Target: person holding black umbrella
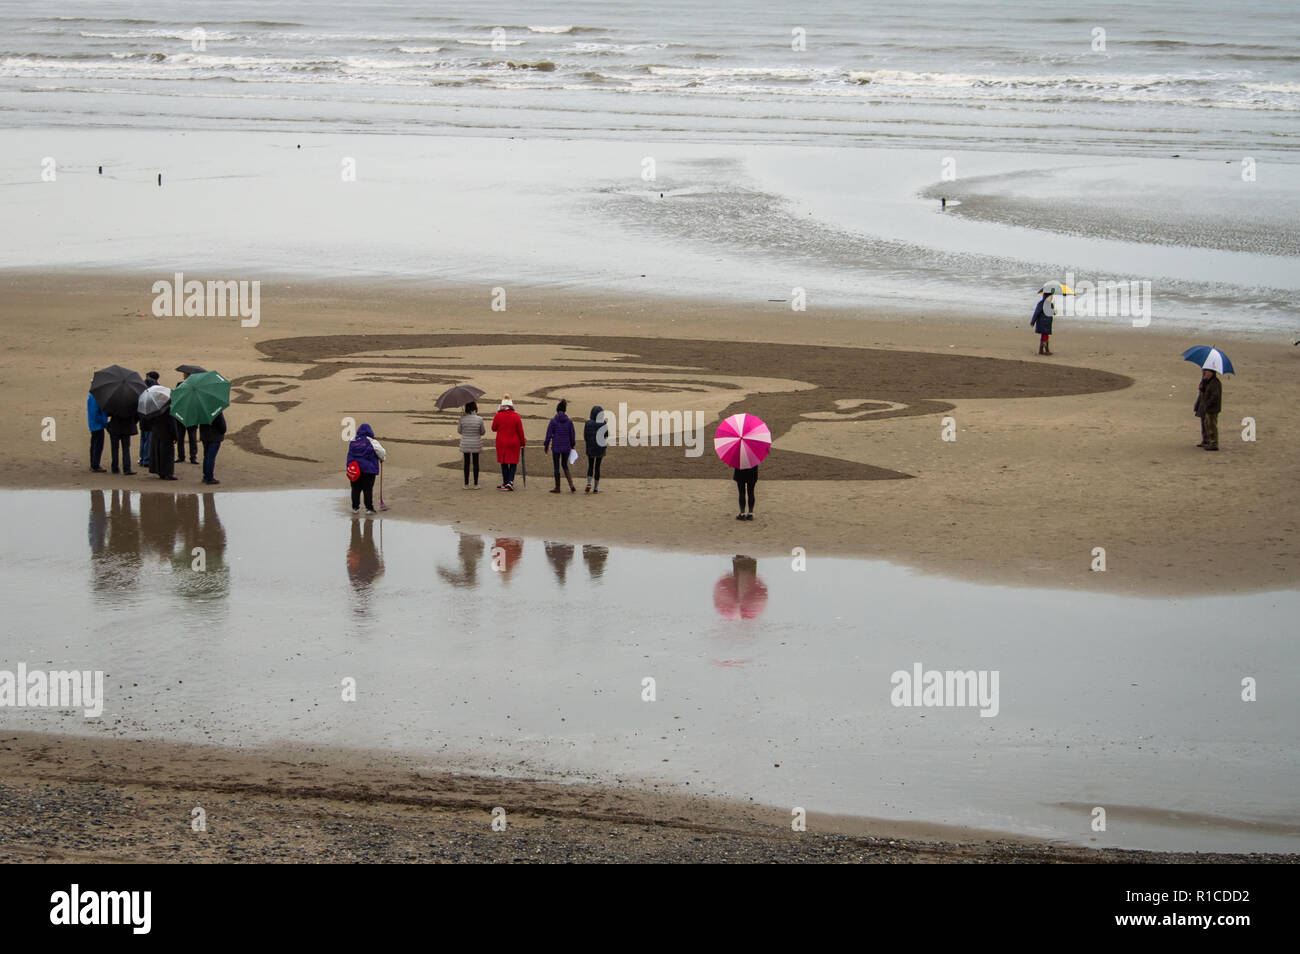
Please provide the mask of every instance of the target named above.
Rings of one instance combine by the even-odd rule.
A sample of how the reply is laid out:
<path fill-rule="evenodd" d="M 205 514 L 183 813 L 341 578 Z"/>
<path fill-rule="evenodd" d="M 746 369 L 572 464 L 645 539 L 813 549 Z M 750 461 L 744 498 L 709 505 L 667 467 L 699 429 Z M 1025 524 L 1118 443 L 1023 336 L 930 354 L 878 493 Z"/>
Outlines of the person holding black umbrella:
<path fill-rule="evenodd" d="M 107 425 L 111 449 L 111 473 L 119 473 L 119 451 L 121 472 L 132 476 L 135 472 L 131 467 L 131 437 L 138 432 L 136 412 L 132 411 L 124 413 L 117 413 L 110 416 Z"/>

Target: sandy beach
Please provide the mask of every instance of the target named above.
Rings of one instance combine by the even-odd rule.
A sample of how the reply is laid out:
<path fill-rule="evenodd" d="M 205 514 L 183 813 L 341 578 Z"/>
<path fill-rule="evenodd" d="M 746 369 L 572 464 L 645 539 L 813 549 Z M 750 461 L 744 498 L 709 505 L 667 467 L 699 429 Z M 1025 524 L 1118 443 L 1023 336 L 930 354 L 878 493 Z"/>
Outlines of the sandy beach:
<path fill-rule="evenodd" d="M 809 815 L 806 830 L 795 832 L 780 812 L 748 804 L 591 785 L 574 785 L 440 773 L 416 762 L 342 750 L 237 749 L 7 732 L 0 740 L 0 800 L 8 834 L 0 843 L 0 862 L 85 863 L 373 863 L 573 863 L 1170 863 L 1187 864 L 1286 863 L 1290 856 L 1144 852 L 1080 848 L 966 829 Z M 493 818 L 504 818 L 504 830 L 493 830 Z"/>
<path fill-rule="evenodd" d="M 342 472 L 344 417 L 369 422 L 392 453 L 385 469 L 386 516 L 556 538 L 580 524 L 584 541 L 721 553 L 836 555 L 886 559 L 924 571 L 989 582 L 1156 594 L 1242 593 L 1294 586 L 1300 573 L 1295 421 L 1288 409 L 1300 348 L 1254 340 L 1222 341 L 1241 373 L 1226 378 L 1221 453 L 1203 453 L 1192 408 L 1198 374 L 1178 354 L 1196 339 L 1151 328 L 1058 328 L 1052 357 L 1040 357 L 1022 316 L 790 311 L 779 303 L 732 304 L 515 290 L 505 312 L 492 312 L 490 288 L 433 289 L 287 280 L 264 287 L 261 325 L 243 329 L 236 319 L 154 319 L 145 277 L 9 274 L 1 319 L 9 335 L 0 372 L 17 403 L 0 427 L 13 446 L 30 441 L 31 455 L 10 455 L 0 467 L 0 480 L 9 487 L 158 489 L 154 478 L 88 474 L 83 394 L 91 371 L 111 361 L 164 372 L 186 360 L 219 369 L 237 385 L 218 468 L 222 493 L 255 488 L 347 488 Z M 733 485 L 707 445 L 696 459 L 681 446 L 611 448 L 599 498 L 547 496 L 549 468 L 539 445 L 556 400 L 562 396 L 580 420 L 591 405 L 703 413 L 710 426 L 726 411 L 746 405 L 773 424 L 776 450 L 760 474 L 758 520 L 736 526 Z M 483 455 L 483 491 L 462 489 L 453 413 L 430 412 L 437 393 L 462 379 L 483 387 L 488 416 L 503 391 L 515 395 L 531 443 L 529 487 L 512 497 L 497 493 L 491 444 Z M 197 469 L 186 464 L 174 489 L 199 489 Z M 58 422 L 57 441 L 33 440 L 47 415 Z M 1106 572 L 1092 571 L 1096 546 L 1106 549 Z M 1255 420 L 1255 441 L 1241 439 L 1246 417 Z M 947 417 L 955 424 L 955 441 L 941 439 Z"/>

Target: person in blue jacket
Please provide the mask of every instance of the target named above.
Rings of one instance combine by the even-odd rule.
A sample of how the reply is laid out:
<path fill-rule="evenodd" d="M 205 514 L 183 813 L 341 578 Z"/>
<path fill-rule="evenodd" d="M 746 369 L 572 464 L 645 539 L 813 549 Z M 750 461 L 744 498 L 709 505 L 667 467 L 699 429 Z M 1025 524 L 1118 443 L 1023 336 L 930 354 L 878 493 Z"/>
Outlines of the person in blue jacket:
<path fill-rule="evenodd" d="M 101 465 L 102 456 L 105 442 L 105 429 L 107 425 L 107 417 L 96 401 L 92 394 L 87 395 L 87 412 L 88 426 L 90 433 L 90 471 L 98 473 L 106 472 Z"/>

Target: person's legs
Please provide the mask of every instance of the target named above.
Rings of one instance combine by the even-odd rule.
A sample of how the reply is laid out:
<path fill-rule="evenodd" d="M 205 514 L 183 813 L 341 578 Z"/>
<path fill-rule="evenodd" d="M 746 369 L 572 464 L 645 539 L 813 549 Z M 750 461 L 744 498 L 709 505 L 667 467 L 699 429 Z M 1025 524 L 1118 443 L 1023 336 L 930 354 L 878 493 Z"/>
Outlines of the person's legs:
<path fill-rule="evenodd" d="M 151 447 L 152 431 L 148 428 L 142 426 L 139 453 L 139 466 L 147 468 L 149 464 Z"/>
<path fill-rule="evenodd" d="M 508 464 L 508 485 L 513 488 L 513 486 L 517 472 L 518 466 L 518 462 Z"/>
<path fill-rule="evenodd" d="M 1206 442 L 1205 449 L 1213 451 L 1218 451 L 1218 439 L 1217 414 L 1205 414 L 1202 419 L 1205 423 L 1206 437 Z"/>
<path fill-rule="evenodd" d="M 119 455 L 122 445 L 122 438 L 117 435 L 110 435 L 111 465 L 111 469 L 112 473 L 120 473 Z M 129 459 L 125 462 L 129 468 Z"/>
<path fill-rule="evenodd" d="M 561 457 L 560 453 L 552 452 L 554 481 L 554 486 L 550 493 L 560 493 L 560 479 Z"/>
<path fill-rule="evenodd" d="M 104 446 L 104 439 L 105 431 L 102 429 L 90 432 L 90 463 L 92 472 L 102 470 L 101 464 Z"/>
<path fill-rule="evenodd" d="M 746 487 L 744 483 L 738 480 L 736 484 L 738 492 L 739 504 L 739 517 L 743 518 L 746 504 Z"/>
<path fill-rule="evenodd" d="M 1049 356 L 1053 353 L 1050 350 L 1050 335 L 1045 334 L 1042 336 L 1043 348 L 1043 353 Z"/>
<path fill-rule="evenodd" d="M 472 453 L 472 461 L 473 483 L 477 487 L 479 480 L 480 457 L 479 453 Z"/>
<path fill-rule="evenodd" d="M 603 460 L 603 456 L 597 456 L 595 459 L 594 474 L 593 493 L 597 493 L 599 482 L 601 478 L 601 464 Z"/>
<path fill-rule="evenodd" d="M 190 463 L 198 463 L 197 450 L 198 443 L 197 439 L 198 427 L 197 425 L 187 428 L 188 439 L 189 443 Z"/>
<path fill-rule="evenodd" d="M 362 487 L 360 477 L 358 480 L 351 482 L 350 487 L 351 504 L 353 512 L 357 511 L 360 505 Z"/>
<path fill-rule="evenodd" d="M 564 476 L 572 493 L 576 493 L 576 489 L 570 471 L 567 453 L 562 456 L 561 465 L 563 469 Z"/>
<path fill-rule="evenodd" d="M 587 459 L 586 492 L 590 492 L 592 485 L 594 465 L 596 458 L 589 456 Z"/>
<path fill-rule="evenodd" d="M 471 455 L 468 453 L 463 453 L 463 463 L 464 485 L 469 486 L 470 468 L 470 459 Z"/>
<path fill-rule="evenodd" d="M 368 512 L 374 512 L 373 491 L 377 475 L 375 474 L 363 473 L 358 481 L 362 483 L 362 490 L 364 495 L 365 507 Z"/>
<path fill-rule="evenodd" d="M 1207 442 L 1206 433 L 1206 423 L 1204 415 L 1199 416 L 1201 435 L 1201 440 L 1197 447 L 1205 447 Z"/>
<path fill-rule="evenodd" d="M 755 501 L 756 477 L 747 480 L 746 486 L 748 501 L 748 512 L 752 515 L 754 509 Z"/>
<path fill-rule="evenodd" d="M 215 460 L 221 444 L 217 442 L 204 442 L 203 447 L 204 451 L 203 462 L 203 480 L 210 483 L 214 481 Z"/>
<path fill-rule="evenodd" d="M 131 465 L 132 458 L 131 455 L 131 442 L 129 434 L 121 437 L 122 443 L 122 467 L 123 473 L 129 474 L 134 472 Z"/>

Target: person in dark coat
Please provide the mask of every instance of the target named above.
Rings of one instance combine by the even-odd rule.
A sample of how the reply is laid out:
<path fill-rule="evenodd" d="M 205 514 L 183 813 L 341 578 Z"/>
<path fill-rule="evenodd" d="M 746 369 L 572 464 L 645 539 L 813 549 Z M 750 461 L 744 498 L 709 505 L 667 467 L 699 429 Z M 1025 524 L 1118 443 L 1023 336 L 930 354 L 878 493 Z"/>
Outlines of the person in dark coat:
<path fill-rule="evenodd" d="M 199 429 L 204 451 L 203 462 L 203 484 L 215 485 L 221 483 L 214 477 L 215 460 L 227 430 L 227 426 L 223 411 L 219 412 L 210 424 L 201 425 Z"/>
<path fill-rule="evenodd" d="M 131 468 L 131 443 L 130 438 L 138 432 L 136 414 L 133 412 L 125 415 L 114 415 L 109 418 L 107 428 L 111 445 L 111 473 L 119 473 L 119 451 L 120 455 L 121 472 L 128 475 L 136 473 Z"/>
<path fill-rule="evenodd" d="M 1053 291 L 1046 290 L 1041 293 L 1040 300 L 1036 307 L 1030 324 L 1040 335 L 1040 344 L 1039 355 L 1051 355 L 1049 340 L 1051 334 L 1054 314 L 1054 307 L 1052 299 Z"/>
<path fill-rule="evenodd" d="M 105 472 L 101 465 L 105 436 L 108 419 L 96 401 L 93 395 L 88 393 L 87 400 L 87 413 L 88 427 L 90 434 L 90 471 L 100 473 Z"/>
<path fill-rule="evenodd" d="M 141 419 L 140 426 L 140 443 L 138 464 L 142 468 L 149 469 L 151 461 L 151 451 L 152 427 Z M 159 385 L 159 371 L 150 371 L 146 376 L 145 383 L 147 388 Z"/>
<path fill-rule="evenodd" d="M 373 502 L 373 489 L 381 461 L 386 460 L 386 451 L 374 437 L 374 432 L 368 423 L 363 423 L 358 430 L 354 439 L 349 443 L 346 464 L 357 462 L 361 473 L 357 480 L 351 483 L 351 499 L 353 512 L 357 513 L 363 492 L 367 513 L 375 513 Z"/>
<path fill-rule="evenodd" d="M 601 472 L 601 465 L 607 449 L 608 433 L 603 410 L 598 404 L 591 409 L 590 417 L 584 424 L 584 438 L 586 455 L 588 459 L 587 471 L 586 492 L 597 493 Z"/>
<path fill-rule="evenodd" d="M 170 402 L 151 420 L 151 451 L 149 471 L 164 480 L 175 480 L 173 453 L 177 422 L 170 412 Z"/>
<path fill-rule="evenodd" d="M 561 490 L 560 475 L 562 471 L 572 493 L 577 492 L 569 470 L 569 456 L 576 443 L 576 432 L 572 421 L 567 415 L 567 401 L 561 399 L 557 406 L 557 413 L 549 422 L 544 441 L 544 454 L 548 448 L 552 451 L 554 471 L 554 489 L 549 492 L 559 494 Z"/>
<path fill-rule="evenodd" d="M 1208 451 L 1219 451 L 1217 419 L 1221 409 L 1222 384 L 1216 372 L 1211 369 L 1204 369 L 1194 410 L 1196 415 L 1201 419 L 1202 441 L 1198 446 Z"/>
<path fill-rule="evenodd" d="M 176 462 L 185 462 L 185 440 L 188 435 L 189 451 L 189 463 L 198 465 L 198 425 L 186 426 L 177 419 L 178 434 L 176 438 L 176 449 L 177 455 Z M 178 382 L 178 386 L 192 375 L 188 372 L 183 372 L 182 382 Z"/>
<path fill-rule="evenodd" d="M 739 500 L 739 511 L 736 520 L 753 520 L 753 512 L 755 501 L 755 488 L 758 477 L 758 465 L 744 469 L 734 468 L 733 479 L 737 485 Z M 748 505 L 748 512 L 746 512 L 746 501 Z"/>

